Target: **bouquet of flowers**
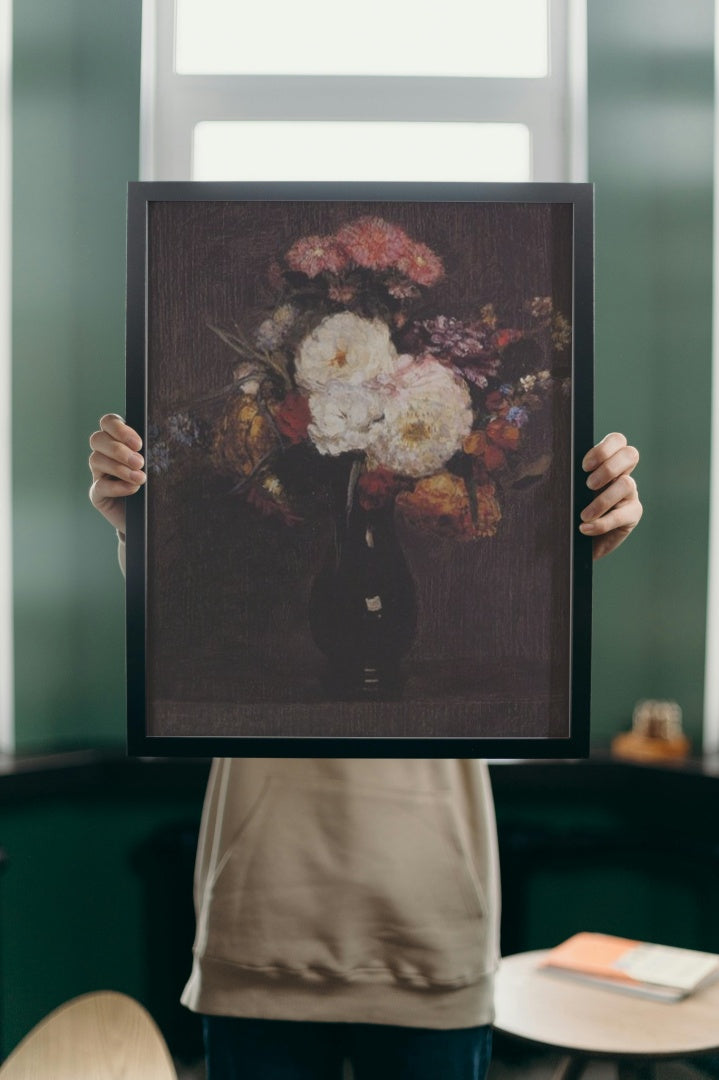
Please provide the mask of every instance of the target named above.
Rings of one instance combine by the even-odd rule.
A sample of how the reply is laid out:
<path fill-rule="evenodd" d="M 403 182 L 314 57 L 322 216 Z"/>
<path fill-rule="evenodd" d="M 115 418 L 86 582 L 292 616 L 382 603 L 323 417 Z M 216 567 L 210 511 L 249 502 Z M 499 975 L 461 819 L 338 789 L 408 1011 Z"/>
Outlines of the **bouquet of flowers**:
<path fill-rule="evenodd" d="M 321 478 L 323 465 L 335 458 L 348 462 L 347 507 L 357 504 L 368 511 L 393 504 L 414 526 L 466 542 L 495 535 L 502 516 L 501 491 L 523 479 L 541 475 L 549 466 L 549 456 L 538 452 L 526 435 L 556 382 L 551 373 L 551 354 L 567 350 L 572 336 L 568 322 L 547 297 L 529 297 L 518 326 L 503 326 L 492 303 L 485 303 L 470 320 L 431 310 L 426 297 L 446 273 L 441 256 L 394 224 L 375 215 L 351 220 L 329 236 L 301 236 L 269 270 L 274 301 L 250 329 L 211 327 L 234 352 L 231 381 L 214 401 L 210 421 L 183 412 L 170 417 L 154 437 L 153 471 L 167 469 L 172 451 L 204 440 L 214 466 L 233 479 L 233 490 L 264 514 L 275 515 L 290 525 L 303 519 L 308 475 Z"/>

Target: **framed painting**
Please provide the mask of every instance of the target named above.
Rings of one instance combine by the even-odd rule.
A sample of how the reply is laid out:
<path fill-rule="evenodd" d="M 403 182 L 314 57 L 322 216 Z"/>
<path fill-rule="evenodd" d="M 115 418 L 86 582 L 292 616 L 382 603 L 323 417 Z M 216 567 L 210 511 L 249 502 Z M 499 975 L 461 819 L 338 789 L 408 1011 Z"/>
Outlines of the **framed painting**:
<path fill-rule="evenodd" d="M 592 542 L 578 533 L 579 513 L 588 500 L 580 461 L 592 442 L 593 274 L 592 188 L 585 184 L 210 184 L 132 183 L 129 194 L 127 420 L 144 438 L 149 483 L 128 501 L 127 560 L 128 745 L 134 754 L 238 756 L 579 757 L 588 752 Z"/>

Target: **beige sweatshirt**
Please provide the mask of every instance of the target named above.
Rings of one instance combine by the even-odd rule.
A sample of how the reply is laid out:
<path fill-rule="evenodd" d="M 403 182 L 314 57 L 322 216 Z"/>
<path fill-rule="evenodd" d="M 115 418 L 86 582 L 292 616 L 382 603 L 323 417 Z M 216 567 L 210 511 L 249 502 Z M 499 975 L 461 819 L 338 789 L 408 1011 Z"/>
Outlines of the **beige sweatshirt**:
<path fill-rule="evenodd" d="M 277 1019 L 379 1023 L 434 1028 L 466 1027 L 492 1022 L 493 975 L 498 959 L 500 899 L 495 819 L 488 773 L 484 761 L 449 759 L 232 759 L 214 760 L 205 799 L 195 871 L 196 935 L 192 973 L 181 999 L 192 1010 L 210 1014 Z"/>

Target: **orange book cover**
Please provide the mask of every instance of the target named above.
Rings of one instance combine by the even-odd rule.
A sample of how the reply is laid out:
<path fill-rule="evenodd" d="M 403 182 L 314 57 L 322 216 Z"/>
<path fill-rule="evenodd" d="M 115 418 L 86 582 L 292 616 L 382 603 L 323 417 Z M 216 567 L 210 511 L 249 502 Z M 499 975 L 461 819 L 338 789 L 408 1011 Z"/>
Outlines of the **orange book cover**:
<path fill-rule="evenodd" d="M 550 971 L 623 990 L 660 998 L 664 1000 L 676 1000 L 719 978 L 719 955 L 670 946 L 657 945 L 598 933 L 583 932 L 575 935 L 549 952 L 541 965 Z"/>
<path fill-rule="evenodd" d="M 631 950 L 637 947 L 640 943 L 636 941 L 598 933 L 582 932 L 575 935 L 553 949 L 543 961 L 543 966 L 559 967 L 579 973 L 614 979 L 631 984 L 638 982 L 616 966 L 617 962 Z"/>

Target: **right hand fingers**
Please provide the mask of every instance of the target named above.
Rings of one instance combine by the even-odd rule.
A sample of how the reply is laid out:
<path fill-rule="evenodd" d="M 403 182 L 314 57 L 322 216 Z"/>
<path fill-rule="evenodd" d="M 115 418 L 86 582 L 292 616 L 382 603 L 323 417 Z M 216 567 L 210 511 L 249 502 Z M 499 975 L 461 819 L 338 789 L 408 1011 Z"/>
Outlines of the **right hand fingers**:
<path fill-rule="evenodd" d="M 100 504 L 106 505 L 107 501 L 125 497 L 137 492 L 142 485 L 136 482 L 114 479 L 106 475 L 94 481 L 89 491 L 91 502 L 100 509 Z"/>
<path fill-rule="evenodd" d="M 132 428 L 124 422 L 123 418 L 116 414 L 104 414 L 99 421 L 101 431 L 107 434 L 114 440 L 125 445 L 131 450 L 136 452 L 142 449 L 142 441 L 138 433 Z"/>
<path fill-rule="evenodd" d="M 90 445 L 93 451 L 89 459 L 90 468 L 95 479 L 105 475 L 126 480 L 134 479 L 139 483 L 144 482 L 144 475 L 141 471 L 144 464 L 144 460 L 141 455 L 133 451 L 104 431 L 97 431 L 90 438 Z"/>

